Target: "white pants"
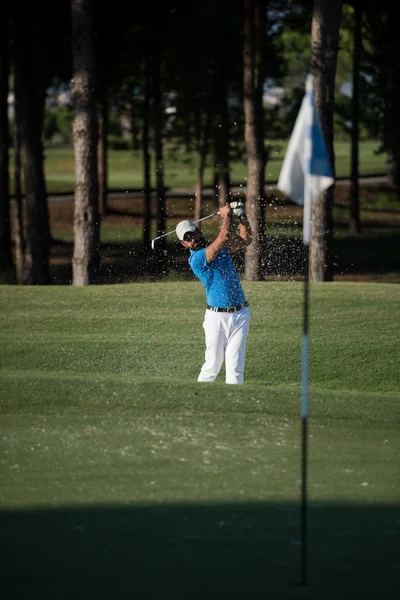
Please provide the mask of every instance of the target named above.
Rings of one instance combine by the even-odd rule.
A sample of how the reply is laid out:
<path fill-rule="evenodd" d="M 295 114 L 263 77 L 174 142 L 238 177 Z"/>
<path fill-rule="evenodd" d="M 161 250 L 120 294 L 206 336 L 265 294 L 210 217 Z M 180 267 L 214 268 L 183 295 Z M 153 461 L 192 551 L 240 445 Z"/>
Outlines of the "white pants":
<path fill-rule="evenodd" d="M 225 359 L 226 377 L 226 384 L 243 384 L 244 380 L 244 370 L 246 345 L 250 321 L 250 310 L 247 306 L 241 310 L 234 313 L 229 313 L 217 312 L 206 310 L 203 326 L 205 333 L 206 347 L 205 356 L 205 360 L 198 378 L 198 382 L 213 382 L 218 375 Z"/>

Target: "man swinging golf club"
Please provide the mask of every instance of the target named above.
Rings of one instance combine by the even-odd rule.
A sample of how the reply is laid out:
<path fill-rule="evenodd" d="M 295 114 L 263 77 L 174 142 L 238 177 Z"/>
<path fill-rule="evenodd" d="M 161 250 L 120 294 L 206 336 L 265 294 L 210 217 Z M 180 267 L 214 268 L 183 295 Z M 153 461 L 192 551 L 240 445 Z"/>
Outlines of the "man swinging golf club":
<path fill-rule="evenodd" d="M 183 246 L 190 250 L 189 264 L 192 270 L 205 288 L 207 307 L 203 324 L 206 344 L 205 360 L 198 377 L 198 382 L 212 382 L 216 379 L 225 359 L 226 377 L 226 384 L 243 384 L 246 346 L 250 320 L 250 311 L 237 272 L 229 255 L 248 246 L 251 242 L 251 229 L 242 202 L 233 202 L 220 208 L 219 213 L 222 219 L 221 227 L 218 235 L 213 242 L 208 245 L 199 229 L 190 221 L 182 221 L 177 226 L 176 233 Z M 232 211 L 239 219 L 239 235 L 230 235 L 231 227 Z"/>

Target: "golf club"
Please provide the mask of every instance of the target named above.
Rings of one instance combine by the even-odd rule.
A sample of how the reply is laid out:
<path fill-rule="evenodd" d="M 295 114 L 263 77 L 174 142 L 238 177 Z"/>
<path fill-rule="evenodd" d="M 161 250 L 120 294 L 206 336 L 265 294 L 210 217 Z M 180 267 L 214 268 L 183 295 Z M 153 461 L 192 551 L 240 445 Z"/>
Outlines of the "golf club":
<path fill-rule="evenodd" d="M 176 232 L 176 229 L 173 230 L 160 236 L 156 237 L 155 238 L 151 240 L 151 247 L 153 251 L 154 249 L 154 247 L 155 241 L 166 236 Z M 192 222 L 195 223 L 211 218 L 219 214 L 218 212 L 216 213 L 214 213 L 202 218 L 195 221 Z"/>

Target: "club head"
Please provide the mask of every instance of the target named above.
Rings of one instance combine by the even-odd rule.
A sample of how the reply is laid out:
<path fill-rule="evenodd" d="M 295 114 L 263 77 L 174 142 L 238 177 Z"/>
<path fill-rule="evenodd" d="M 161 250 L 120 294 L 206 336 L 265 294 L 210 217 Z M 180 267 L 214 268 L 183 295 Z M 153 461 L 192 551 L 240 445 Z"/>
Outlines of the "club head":
<path fill-rule="evenodd" d="M 155 240 L 156 239 L 152 239 L 151 243 L 151 247 L 153 251 L 154 250 Z"/>

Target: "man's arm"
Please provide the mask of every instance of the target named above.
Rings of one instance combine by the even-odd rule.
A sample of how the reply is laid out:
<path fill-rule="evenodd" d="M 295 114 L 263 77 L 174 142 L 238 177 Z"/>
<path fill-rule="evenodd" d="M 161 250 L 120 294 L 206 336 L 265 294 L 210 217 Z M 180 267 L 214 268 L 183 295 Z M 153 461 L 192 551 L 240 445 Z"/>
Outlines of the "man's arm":
<path fill-rule="evenodd" d="M 251 244 L 252 240 L 252 233 L 250 224 L 244 212 L 243 205 L 242 203 L 231 203 L 233 204 L 237 204 L 238 208 L 234 209 L 234 213 L 236 209 L 239 213 L 238 217 L 240 222 L 239 227 L 239 235 L 234 236 L 230 237 L 226 245 L 227 249 L 229 253 L 233 253 L 246 247 Z"/>
<path fill-rule="evenodd" d="M 219 234 L 215 240 L 206 248 L 206 262 L 208 263 L 212 262 L 227 243 L 229 236 L 230 229 L 231 223 L 231 209 L 229 204 L 221 207 L 218 213 L 222 216 L 222 221 L 221 228 Z"/>

